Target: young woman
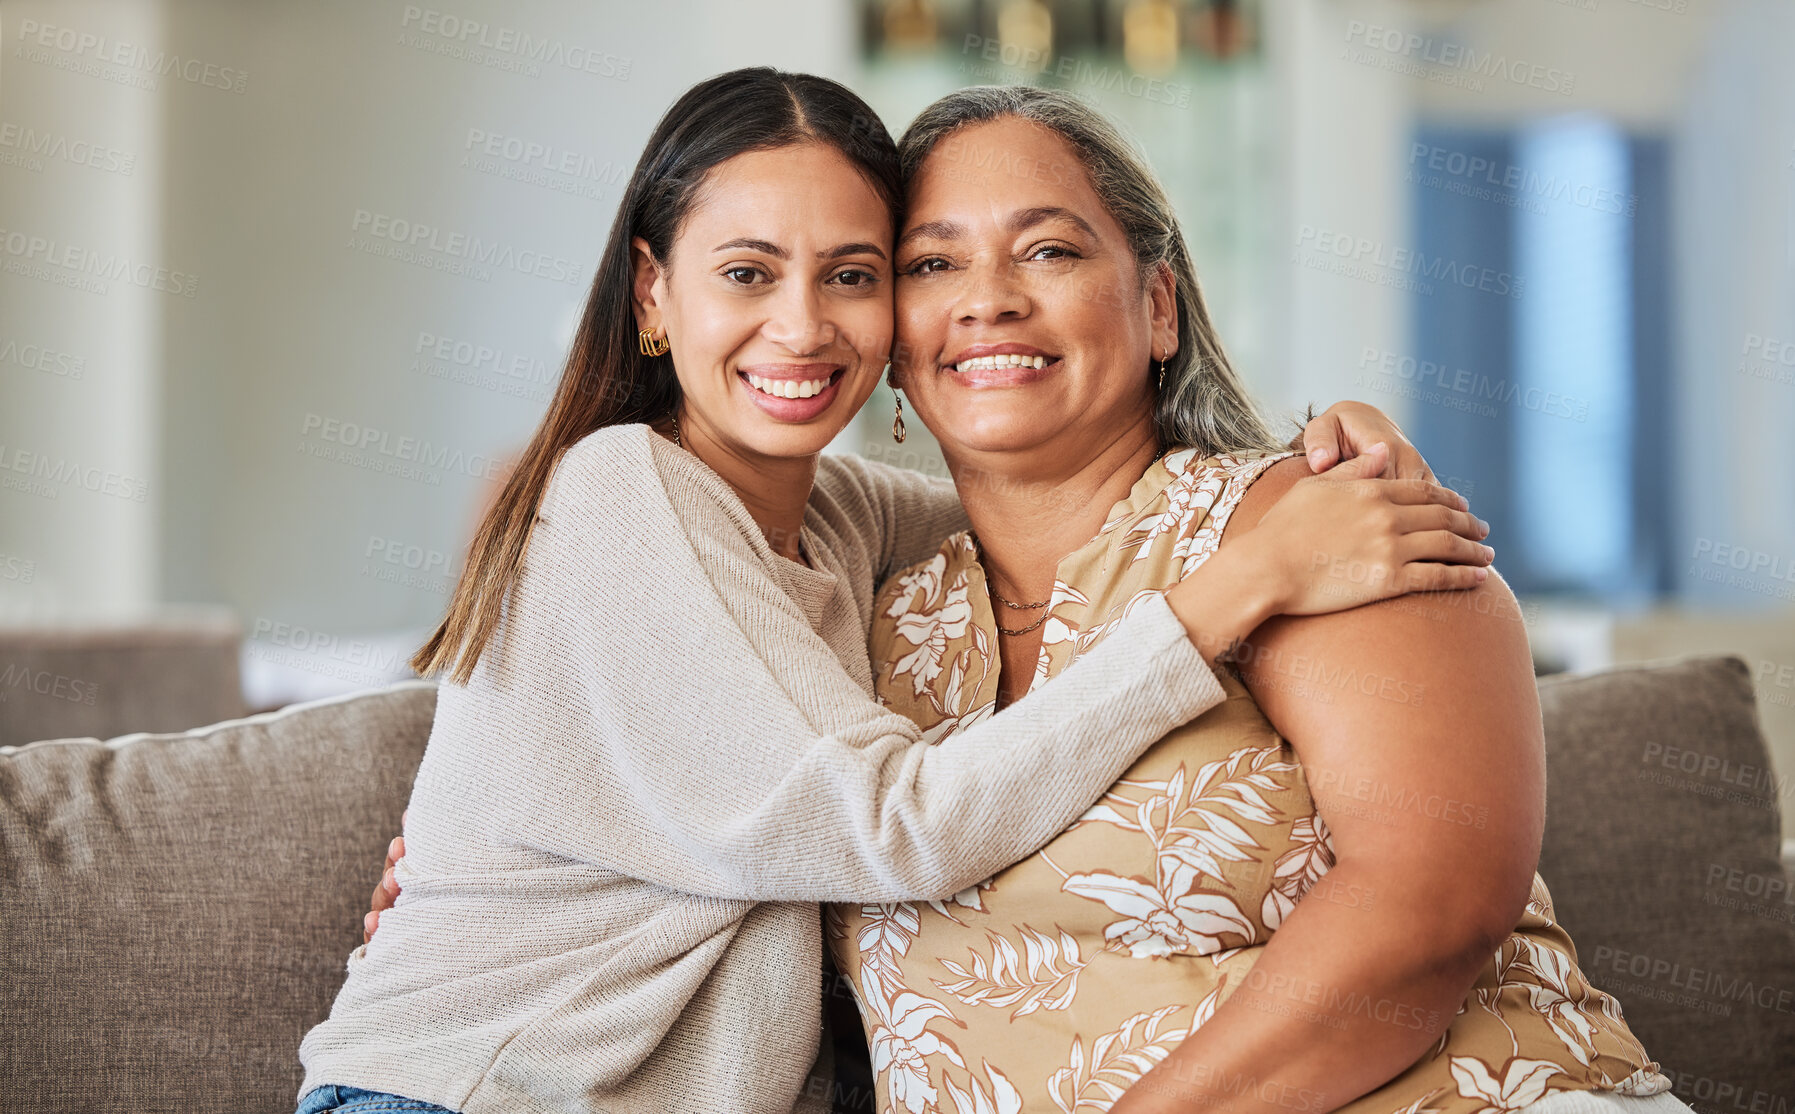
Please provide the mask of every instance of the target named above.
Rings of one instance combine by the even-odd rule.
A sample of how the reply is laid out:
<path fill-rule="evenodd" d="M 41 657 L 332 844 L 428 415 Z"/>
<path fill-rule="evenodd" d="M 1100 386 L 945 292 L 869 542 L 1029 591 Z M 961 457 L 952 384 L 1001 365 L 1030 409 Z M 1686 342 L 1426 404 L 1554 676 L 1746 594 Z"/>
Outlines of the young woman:
<path fill-rule="evenodd" d="M 301 1110 L 790 1111 L 804 1099 L 820 1041 L 821 902 L 945 898 L 1029 854 L 1075 819 L 1157 738 L 1217 705 L 1224 695 L 1207 661 L 1275 615 L 1321 613 L 1418 588 L 1468 587 L 1486 575 L 1482 531 L 1450 491 L 1422 482 L 1309 480 L 1297 485 L 1247 543 L 1136 607 L 1109 642 L 998 719 L 929 746 L 917 724 L 875 702 L 866 644 L 876 583 L 931 551 L 966 520 L 947 483 L 820 452 L 865 402 L 891 351 L 893 238 L 902 192 L 895 147 L 868 107 L 834 82 L 762 69 L 735 72 L 694 87 L 656 127 L 620 207 L 564 377 L 544 422 L 478 535 L 447 619 L 414 661 L 422 673 L 449 670 L 406 820 L 401 897 L 355 954 L 331 1015 L 304 1038 Z M 1344 588 L 1312 576 L 1308 554 L 1325 549 L 1393 574 Z M 1388 463 L 1383 447 L 1340 466 L 1347 476 L 1374 476 Z"/>
<path fill-rule="evenodd" d="M 1686 1111 L 1609 998 L 1585 979 L 1535 868 L 1544 820 L 1543 737 L 1526 637 L 1513 596 L 1496 576 L 1464 595 L 1393 601 L 1263 624 L 1223 680 L 1228 702 L 1165 735 L 1093 807 L 1034 854 L 947 900 L 827 906 L 831 953 L 859 997 L 884 1112 L 1112 1111 L 1116 1114 L 1209 1110 L 1456 1114 Z M 1099 115 L 1065 94 L 1013 86 L 964 89 L 923 110 L 900 144 L 908 183 L 906 225 L 897 243 L 899 384 L 941 444 L 972 523 L 926 562 L 891 579 L 876 601 L 872 647 L 877 695 L 943 745 L 1006 720 L 1119 637 L 1139 607 L 1251 545 L 1310 478 L 1259 420 L 1216 343 L 1174 215 L 1150 171 Z M 1343 589 L 1366 574 L 1321 546 L 1288 553 Z M 1079 501 L 1016 498 L 1022 480 Z M 1449 528 L 1445 507 L 1393 511 Z"/>

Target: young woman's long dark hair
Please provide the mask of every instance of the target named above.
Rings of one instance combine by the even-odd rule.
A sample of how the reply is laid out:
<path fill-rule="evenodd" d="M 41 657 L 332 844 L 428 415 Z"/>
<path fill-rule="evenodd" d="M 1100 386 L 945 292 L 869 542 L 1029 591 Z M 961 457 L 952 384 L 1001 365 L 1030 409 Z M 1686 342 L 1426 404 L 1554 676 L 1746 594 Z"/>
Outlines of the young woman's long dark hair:
<path fill-rule="evenodd" d="M 875 112 L 848 88 L 822 77 L 755 67 L 731 71 L 694 85 L 666 112 L 651 135 L 621 201 L 560 381 L 549 409 L 476 534 L 443 622 L 409 662 L 423 676 L 453 667 L 452 680 L 465 685 L 499 620 L 501 607 L 515 579 L 542 494 L 563 451 L 591 432 L 611 425 L 658 421 L 672 413 L 680 394 L 670 357 L 640 354 L 632 298 L 632 239 L 643 238 L 657 263 L 667 263 L 676 236 L 710 170 L 738 154 L 812 141 L 835 148 L 860 170 L 891 211 L 894 227 L 902 201 L 902 183 L 895 143 Z"/>

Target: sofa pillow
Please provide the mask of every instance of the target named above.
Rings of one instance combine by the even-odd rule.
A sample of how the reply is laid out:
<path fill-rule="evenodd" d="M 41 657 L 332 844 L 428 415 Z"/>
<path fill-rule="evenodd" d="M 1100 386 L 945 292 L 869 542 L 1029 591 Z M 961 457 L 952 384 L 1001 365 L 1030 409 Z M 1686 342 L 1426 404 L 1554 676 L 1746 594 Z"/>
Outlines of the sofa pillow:
<path fill-rule="evenodd" d="M 1618 998 L 1631 1028 L 1673 1081 L 1677 1095 L 1700 1110 L 1750 1114 L 1789 1109 L 1795 1098 L 1795 902 L 1779 854 L 1785 780 L 1774 776 L 1758 725 L 1748 667 L 1736 657 L 1705 657 L 1589 675 L 1542 678 L 1539 685 L 1547 742 L 1548 810 L 1540 872 L 1553 896 L 1558 918 L 1576 942 L 1580 967 L 1595 985 Z"/>
<path fill-rule="evenodd" d="M 50 741 L 0 749 L 0 1067 L 5 1108 L 37 1112 L 164 1111 L 194 1114 L 292 1111 L 302 1074 L 296 1051 L 305 1032 L 329 1013 L 379 872 L 386 843 L 395 834 L 431 727 L 436 685 L 412 681 L 180 733 Z"/>

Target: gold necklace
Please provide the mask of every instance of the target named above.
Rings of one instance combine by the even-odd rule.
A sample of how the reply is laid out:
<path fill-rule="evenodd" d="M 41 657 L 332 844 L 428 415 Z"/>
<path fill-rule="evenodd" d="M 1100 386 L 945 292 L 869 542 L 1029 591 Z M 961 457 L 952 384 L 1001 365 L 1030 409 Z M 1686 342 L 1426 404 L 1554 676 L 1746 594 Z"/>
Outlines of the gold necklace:
<path fill-rule="evenodd" d="M 676 447 L 683 448 L 678 420 L 676 410 L 670 415 L 672 428 L 673 437 Z"/>
<path fill-rule="evenodd" d="M 1040 627 L 1052 613 L 1044 611 L 1034 622 L 1024 627 L 1011 629 L 1003 627 L 1000 623 L 996 623 L 994 615 L 994 623 L 1001 634 L 1014 636 L 1029 633 Z"/>
<path fill-rule="evenodd" d="M 999 593 L 984 558 L 982 548 L 975 533 L 969 533 L 981 565 L 987 568 L 986 580 L 988 593 L 996 602 L 1015 610 L 1031 610 L 1047 608 L 1052 600 L 1024 604 L 1010 601 Z M 1049 616 L 1051 612 L 1044 611 L 1035 621 L 1027 626 L 1013 629 L 1004 627 L 994 619 L 994 623 L 1001 634 L 1014 636 L 1029 633 L 1041 626 Z"/>

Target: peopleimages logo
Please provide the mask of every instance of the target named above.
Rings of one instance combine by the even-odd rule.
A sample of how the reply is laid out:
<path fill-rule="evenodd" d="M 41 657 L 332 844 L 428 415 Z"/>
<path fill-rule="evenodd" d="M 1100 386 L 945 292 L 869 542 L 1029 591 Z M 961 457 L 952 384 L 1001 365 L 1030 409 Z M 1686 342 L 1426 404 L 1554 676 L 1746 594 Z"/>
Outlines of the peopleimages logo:
<path fill-rule="evenodd" d="M 966 35 L 962 50 L 962 56 L 975 55 L 984 61 L 1035 73 L 1052 72 L 1060 80 L 1091 89 L 1119 93 L 1144 100 L 1185 108 L 1191 104 L 1192 86 L 1164 81 L 1127 68 L 1097 64 L 1083 58 L 1062 55 L 1056 58 L 1051 52 L 1004 42 L 1000 38 L 973 34 Z"/>
<path fill-rule="evenodd" d="M 432 483 L 440 482 L 440 473 L 452 473 L 485 480 L 501 479 L 507 470 L 503 460 L 374 427 L 307 412 L 302 422 L 302 436 L 320 444 L 301 443 L 302 450 L 313 456 L 337 460 Z"/>
<path fill-rule="evenodd" d="M 513 181 L 596 200 L 600 198 L 623 177 L 627 167 L 615 160 L 603 159 L 541 141 L 487 131 L 481 128 L 469 128 L 460 165 L 478 172 Z"/>
<path fill-rule="evenodd" d="M 39 344 L 23 343 L 11 338 L 0 340 L 0 363 L 8 363 L 74 381 L 84 378 L 87 364 L 85 357 L 51 349 Z"/>
<path fill-rule="evenodd" d="M 558 369 L 542 360 L 520 353 L 508 353 L 501 349 L 467 340 L 420 331 L 417 335 L 411 369 L 435 378 L 493 391 L 514 397 L 546 401 L 558 376 Z"/>
<path fill-rule="evenodd" d="M 1410 148 L 1410 181 L 1434 188 L 1444 188 L 1442 179 L 1472 187 L 1483 187 L 1521 199 L 1565 203 L 1599 212 L 1631 217 L 1637 212 L 1638 198 L 1634 195 L 1552 174 L 1544 174 L 1515 164 L 1416 141 Z M 1528 211 L 1539 212 L 1544 210 L 1530 206 Z M 1431 172 L 1431 176 L 1418 175 L 1419 171 Z"/>
<path fill-rule="evenodd" d="M 21 166 L 35 172 L 41 171 L 44 159 L 57 160 L 127 176 L 133 173 L 137 161 L 134 154 L 84 139 L 72 139 L 63 134 L 43 132 L 12 122 L 0 122 L 0 163 Z"/>
<path fill-rule="evenodd" d="M 0 443 L 0 487 L 6 487 L 53 499 L 58 488 L 47 486 L 53 484 L 74 487 L 134 502 L 146 502 L 149 488 L 147 482 L 127 474 L 74 461 L 61 457 L 52 457 L 26 448 Z"/>
<path fill-rule="evenodd" d="M 106 293 L 105 282 L 118 281 L 183 297 L 194 297 L 199 279 L 192 274 L 140 261 L 118 253 L 105 253 L 46 237 L 0 227 L 0 269 L 53 281 L 64 279 L 58 285 L 76 285 L 96 293 Z"/>
<path fill-rule="evenodd" d="M 1440 70 L 1503 81 L 1568 96 L 1575 86 L 1575 74 L 1490 52 L 1485 52 L 1454 42 L 1354 20 L 1347 27 L 1346 38 L 1349 45 L 1361 45 L 1392 57 L 1425 64 Z"/>
<path fill-rule="evenodd" d="M 19 21 L 19 55 L 31 61 L 111 79 L 125 75 L 102 70 L 106 65 L 136 71 L 144 77 L 174 76 L 191 84 L 242 94 L 246 89 L 247 71 L 231 67 L 224 67 L 160 50 L 152 51 L 135 43 L 71 28 L 46 24 L 29 18 Z M 142 87 L 154 90 L 156 82 L 149 80 Z M 50 49 L 61 56 L 47 54 Z"/>
<path fill-rule="evenodd" d="M 257 616 L 247 650 L 252 657 L 276 666 L 299 669 L 360 685 L 374 685 L 404 673 L 408 667 L 408 655 L 404 650 L 362 639 L 345 639 L 333 633 Z"/>
<path fill-rule="evenodd" d="M 573 260 L 539 251 L 523 249 L 428 223 L 356 208 L 352 220 L 350 246 L 374 254 L 387 255 L 402 261 L 428 264 L 431 257 L 454 265 L 436 268 L 457 271 L 481 267 L 493 267 L 564 283 L 580 283 L 585 269 Z"/>
<path fill-rule="evenodd" d="M 1431 293 L 1431 282 L 1439 282 L 1498 295 L 1520 298 L 1524 292 L 1525 280 L 1505 271 L 1402 247 L 1390 247 L 1378 241 L 1305 224 L 1299 227 L 1296 248 L 1313 251 L 1324 262 L 1330 257 L 1345 266 L 1341 272 L 1353 277 L 1363 277 L 1359 272 L 1366 268 L 1423 281 L 1423 293 Z"/>
<path fill-rule="evenodd" d="M 1716 541 L 1709 538 L 1698 538 L 1695 542 L 1693 554 L 1694 560 L 1768 579 L 1795 583 L 1795 561 L 1786 555 Z"/>
<path fill-rule="evenodd" d="M 96 704 L 98 683 L 68 677 L 45 670 L 36 670 L 10 662 L 0 673 L 0 699 L 18 690 L 89 706 Z"/>
<path fill-rule="evenodd" d="M 629 79 L 632 62 L 630 58 L 483 22 L 460 17 L 437 9 L 408 5 L 403 9 L 401 44 L 490 65 L 502 60 L 514 63 L 500 68 L 521 69 L 530 76 L 537 76 L 542 63 L 621 81 Z M 419 33 L 430 36 L 429 40 L 418 39 Z"/>
<path fill-rule="evenodd" d="M 1526 386 L 1509 380 L 1367 346 L 1362 349 L 1360 369 L 1373 369 L 1385 377 L 1412 383 L 1420 390 L 1415 394 L 1397 391 L 1407 397 L 1449 405 L 1445 398 L 1433 396 L 1428 389 L 1481 402 L 1493 402 L 1581 422 L 1588 420 L 1589 400 L 1534 386 Z M 1360 388 L 1381 389 L 1375 381 L 1360 377 Z"/>

